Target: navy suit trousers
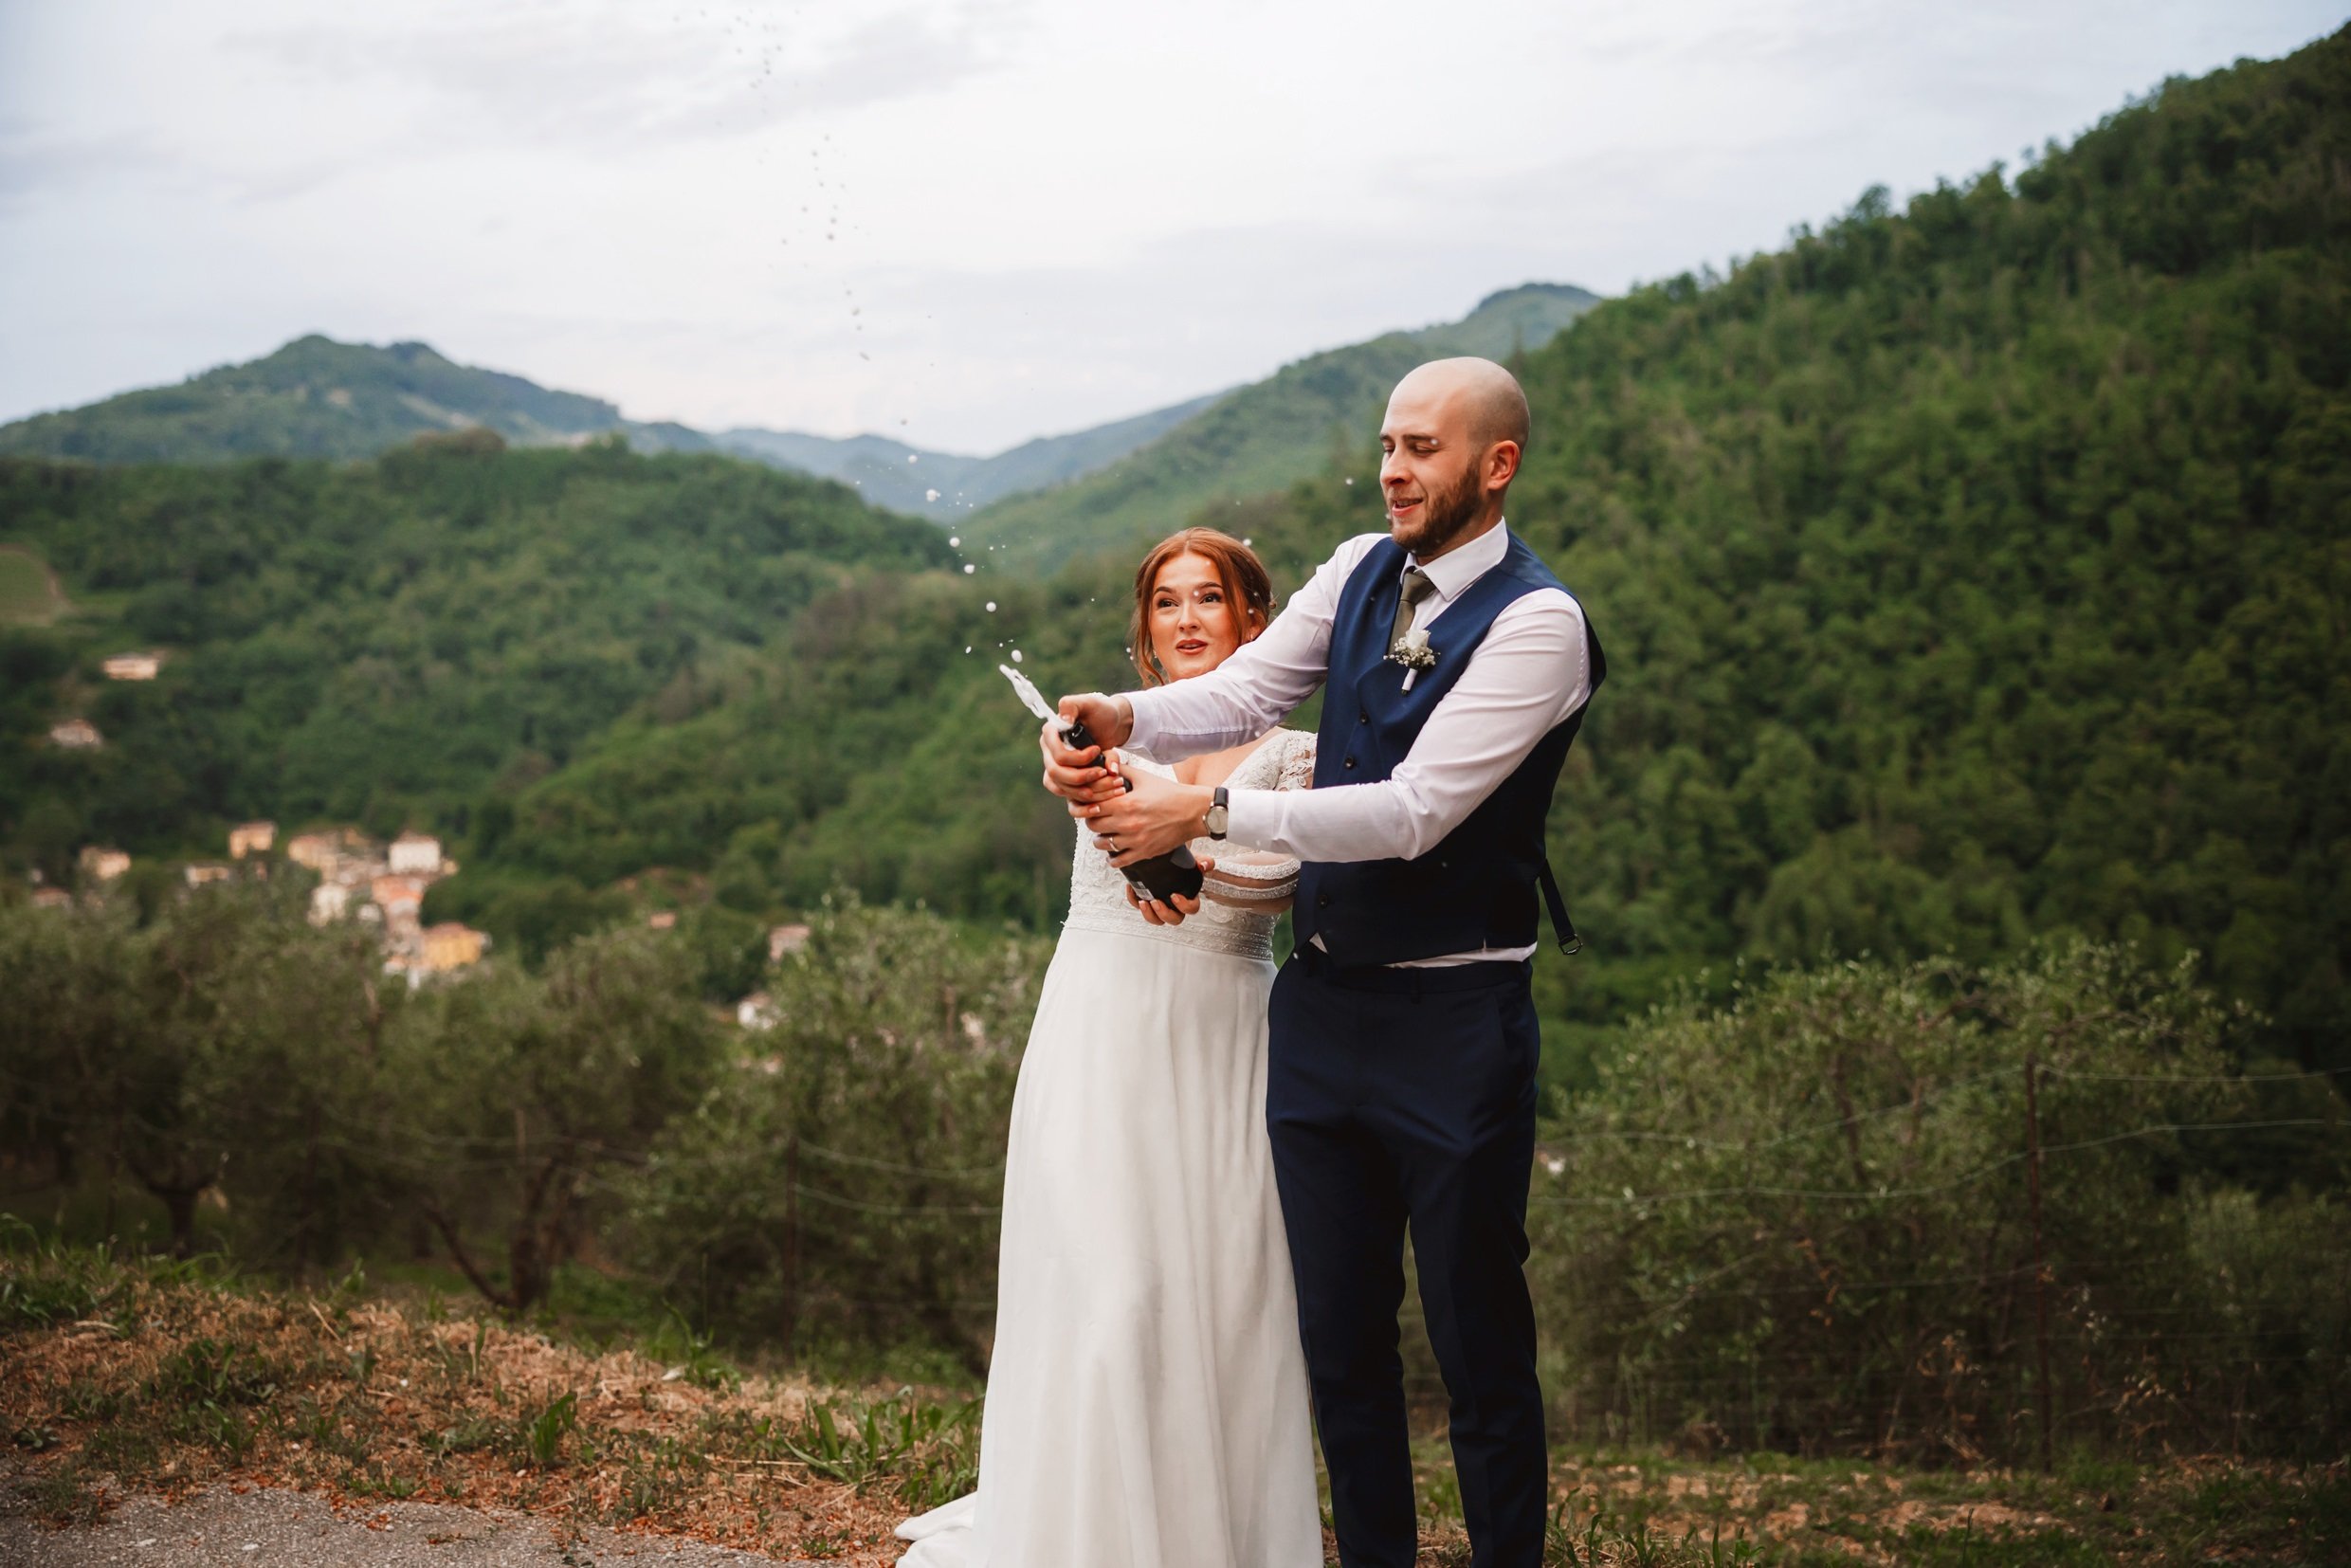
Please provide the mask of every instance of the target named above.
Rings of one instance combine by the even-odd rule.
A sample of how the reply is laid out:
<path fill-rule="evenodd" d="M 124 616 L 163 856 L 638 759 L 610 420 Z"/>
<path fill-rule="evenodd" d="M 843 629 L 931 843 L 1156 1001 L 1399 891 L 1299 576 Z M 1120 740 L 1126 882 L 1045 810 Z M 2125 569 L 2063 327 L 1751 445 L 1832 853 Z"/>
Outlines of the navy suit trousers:
<path fill-rule="evenodd" d="M 1402 1246 L 1409 1225 L 1425 1318 L 1449 1395 L 1451 1442 L 1475 1568 L 1540 1568 L 1549 1479 L 1532 1306 L 1524 1281 L 1525 1214 L 1534 1142 L 1538 1035 L 1526 963 L 1482 963 L 1442 970 L 1336 970 L 1309 949 L 1284 965 L 1271 996 L 1267 1121 L 1294 1272 L 1316 1421 L 1330 1478 L 1335 1529 L 1344 1568 L 1412 1568 L 1417 1540 L 1396 1316 L 1403 1297 Z"/>

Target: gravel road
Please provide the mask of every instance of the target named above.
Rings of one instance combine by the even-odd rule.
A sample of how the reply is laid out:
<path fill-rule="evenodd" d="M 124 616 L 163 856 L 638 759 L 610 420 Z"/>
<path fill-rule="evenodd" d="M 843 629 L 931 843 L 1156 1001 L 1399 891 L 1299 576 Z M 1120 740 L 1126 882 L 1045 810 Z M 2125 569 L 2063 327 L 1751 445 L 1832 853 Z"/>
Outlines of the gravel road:
<path fill-rule="evenodd" d="M 339 1516 L 317 1495 L 267 1488 L 237 1492 L 212 1486 L 175 1505 L 150 1497 L 128 1500 L 94 1527 L 55 1531 L 20 1518 L 0 1518 L 0 1568 L 779 1568 L 774 1559 L 731 1549 L 601 1529 L 574 1530 L 515 1512 L 423 1504 L 389 1504 L 372 1508 L 353 1506 Z"/>

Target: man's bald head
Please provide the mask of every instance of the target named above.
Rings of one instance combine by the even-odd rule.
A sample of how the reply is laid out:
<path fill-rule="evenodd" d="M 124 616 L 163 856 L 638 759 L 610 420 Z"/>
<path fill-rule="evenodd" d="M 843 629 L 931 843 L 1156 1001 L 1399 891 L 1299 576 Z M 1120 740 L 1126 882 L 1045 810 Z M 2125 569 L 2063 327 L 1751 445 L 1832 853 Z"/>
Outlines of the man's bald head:
<path fill-rule="evenodd" d="M 1462 356 L 1426 362 L 1408 374 L 1397 385 L 1394 396 L 1422 398 L 1464 414 L 1471 439 L 1484 447 L 1507 440 L 1523 450 L 1529 438 L 1531 422 L 1527 400 L 1517 379 L 1503 366 L 1483 357 Z"/>
<path fill-rule="evenodd" d="M 1482 358 L 1457 357 L 1425 363 L 1408 374 L 1393 392 L 1381 431 L 1381 478 L 1392 538 L 1425 561 L 1499 523 L 1505 492 L 1516 474 L 1529 430 L 1527 401 L 1514 377 L 1499 365 Z"/>

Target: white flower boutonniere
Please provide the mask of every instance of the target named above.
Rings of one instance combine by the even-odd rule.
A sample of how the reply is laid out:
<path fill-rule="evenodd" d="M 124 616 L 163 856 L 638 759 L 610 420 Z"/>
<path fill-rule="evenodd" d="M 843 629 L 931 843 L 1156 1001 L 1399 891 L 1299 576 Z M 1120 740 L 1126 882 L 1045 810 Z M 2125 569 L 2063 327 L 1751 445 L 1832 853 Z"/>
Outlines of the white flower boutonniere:
<path fill-rule="evenodd" d="M 1429 635 L 1426 630 L 1414 627 L 1399 635 L 1386 656 L 1388 662 L 1398 665 L 1411 671 L 1433 668 L 1437 662 L 1437 651 L 1431 647 Z"/>

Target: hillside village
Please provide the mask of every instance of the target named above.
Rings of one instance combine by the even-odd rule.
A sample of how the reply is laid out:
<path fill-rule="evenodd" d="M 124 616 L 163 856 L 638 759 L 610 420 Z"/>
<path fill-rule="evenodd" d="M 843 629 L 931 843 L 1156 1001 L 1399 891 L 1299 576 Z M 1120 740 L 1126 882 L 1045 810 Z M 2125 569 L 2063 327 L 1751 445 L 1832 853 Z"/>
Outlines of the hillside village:
<path fill-rule="evenodd" d="M 458 869 L 434 836 L 410 830 L 383 847 L 355 829 L 336 829 L 295 835 L 284 846 L 282 860 L 313 871 L 319 879 L 310 894 L 308 918 L 315 926 L 351 920 L 378 933 L 385 974 L 404 976 L 411 987 L 479 962 L 491 944 L 487 934 L 452 921 L 424 925 L 420 911 L 426 888 Z M 267 881 L 279 834 L 275 822 L 254 820 L 229 830 L 227 860 L 189 862 L 180 867 L 182 884 L 190 889 L 240 877 Z M 83 846 L 77 860 L 83 891 L 97 893 L 131 870 L 133 856 L 118 848 Z M 62 907 L 73 903 L 73 895 L 61 887 L 36 887 L 32 903 L 41 907 Z"/>
<path fill-rule="evenodd" d="M 377 933 L 386 975 L 404 977 L 412 990 L 432 978 L 450 975 L 480 962 L 493 944 L 489 934 L 455 921 L 423 924 L 420 909 L 428 887 L 460 868 L 433 835 L 410 830 L 382 846 L 356 829 L 337 828 L 296 834 L 277 855 L 278 827 L 273 821 L 252 821 L 229 830 L 227 860 L 189 862 L 179 868 L 187 890 L 241 877 L 267 881 L 274 858 L 305 868 L 319 879 L 309 894 L 307 919 L 316 927 L 352 921 Z M 133 856 L 119 848 L 91 844 L 78 853 L 79 884 L 93 897 L 132 869 Z M 739 1027 L 754 1032 L 773 1029 L 781 1018 L 768 992 L 756 990 L 726 1010 Z M 766 937 L 770 964 L 804 948 L 812 929 L 804 922 L 773 924 Z M 61 908 L 72 905 L 74 894 L 63 888 L 39 884 L 30 897 L 35 907 Z M 648 913 L 646 923 L 656 931 L 675 928 L 674 909 Z"/>
<path fill-rule="evenodd" d="M 478 964 L 493 943 L 489 934 L 454 921 L 424 924 L 420 909 L 428 887 L 460 868 L 434 835 L 410 830 L 384 846 L 354 827 L 331 828 L 295 834 L 278 850 L 279 828 L 272 820 L 239 823 L 228 832 L 226 860 L 188 862 L 178 868 L 187 890 L 244 876 L 265 882 L 276 859 L 305 868 L 319 878 L 309 896 L 307 918 L 315 927 L 351 921 L 378 934 L 385 974 L 403 976 L 412 988 Z M 81 889 L 95 896 L 130 871 L 134 857 L 117 847 L 88 844 L 80 849 L 77 864 Z M 167 656 L 161 650 L 134 650 L 104 658 L 100 667 L 108 681 L 146 682 L 155 679 Z M 104 747 L 106 738 L 90 720 L 74 716 L 49 729 L 50 743 L 65 750 L 89 751 Z M 772 1029 L 779 1019 L 769 994 L 759 990 L 741 998 L 727 1011 L 748 1031 Z M 811 930 L 807 924 L 788 923 L 771 927 L 767 946 L 771 964 L 805 945 Z M 37 907 L 69 907 L 75 896 L 64 888 L 36 884 L 31 901 Z M 647 917 L 652 930 L 671 929 L 676 923 L 676 911 L 656 910 Z"/>

